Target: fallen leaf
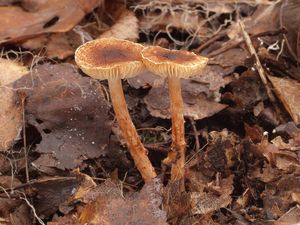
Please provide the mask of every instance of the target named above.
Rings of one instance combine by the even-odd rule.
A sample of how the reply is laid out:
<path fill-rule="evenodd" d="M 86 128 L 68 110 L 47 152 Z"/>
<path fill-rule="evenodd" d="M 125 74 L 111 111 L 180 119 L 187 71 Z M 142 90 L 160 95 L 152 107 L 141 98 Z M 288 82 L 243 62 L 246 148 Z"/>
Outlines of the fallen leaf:
<path fill-rule="evenodd" d="M 288 142 L 290 143 L 285 143 L 280 136 L 278 136 L 272 140 L 270 141 L 280 150 L 296 151 L 300 151 L 300 143 L 294 143 Z"/>
<path fill-rule="evenodd" d="M 30 214 L 31 210 L 28 205 L 24 202 L 24 203 L 14 209 L 12 213 L 10 215 L 11 224 L 16 225 L 32 225 L 32 217 L 31 219 Z"/>
<path fill-rule="evenodd" d="M 54 32 L 65 32 L 71 30 L 85 15 L 93 10 L 97 6 L 101 5 L 102 1 L 96 0 L 89 1 L 79 0 L 74 1 L 72 0 L 51 0 L 47 1 L 35 1 L 34 4 L 28 5 L 32 8 L 28 8 L 25 10 L 19 6 L 0 7 L 0 20 L 2 21 L 0 29 L 0 43 L 22 40 L 45 33 Z"/>
<path fill-rule="evenodd" d="M 0 57 L 0 119 L 0 152 L 8 149 L 13 143 L 17 138 L 21 130 L 22 126 L 22 110 L 20 104 L 17 103 L 16 94 L 11 85 L 13 82 L 28 73 L 27 67 L 22 66 L 16 62 L 8 60 L 2 59 Z"/>
<path fill-rule="evenodd" d="M 299 166 L 299 159 L 298 155 L 294 152 L 284 151 L 279 150 L 279 149 L 276 145 L 269 143 L 266 137 L 264 135 L 261 142 L 256 145 L 256 149 L 258 153 L 262 154 L 271 164 L 275 166 L 279 169 L 287 171 L 291 168 L 289 167 L 297 166 L 295 167 Z"/>
<path fill-rule="evenodd" d="M 267 98 L 266 92 L 264 87 L 257 73 L 256 73 L 252 71 L 248 70 L 241 75 L 238 80 L 236 80 L 230 83 L 229 86 L 233 95 L 233 99 L 236 104 L 243 109 L 249 109 L 255 106 L 258 102 L 266 100 Z"/>
<path fill-rule="evenodd" d="M 205 167 L 211 171 L 220 172 L 226 174 L 227 170 L 234 166 L 235 162 L 240 158 L 241 153 L 240 144 L 239 146 L 240 139 L 235 133 L 231 132 L 224 128 L 221 132 L 213 131 L 209 133 L 211 140 L 204 155 L 206 163 Z"/>
<path fill-rule="evenodd" d="M 286 214 L 288 215 L 287 211 L 288 212 L 291 206 L 293 193 L 299 193 L 300 189 L 300 182 L 299 171 L 295 170 L 292 174 L 285 174 L 278 180 L 271 183 L 267 183 L 265 189 L 261 195 L 264 205 L 264 213 L 268 213 L 268 218 L 272 220 L 278 219 Z"/>
<path fill-rule="evenodd" d="M 215 184 L 208 184 L 207 189 L 202 191 L 203 192 L 192 192 L 191 195 L 192 208 L 191 212 L 193 215 L 200 214 L 206 214 L 227 206 L 232 202 L 231 194 L 233 190 L 233 175 L 229 176 L 229 177 L 221 179 L 220 183 L 220 187 Z"/>
<path fill-rule="evenodd" d="M 4 188 L 13 188 L 18 186 L 22 184 L 21 181 L 18 181 L 20 180 L 12 176 L 0 176 L 0 186 Z"/>
<path fill-rule="evenodd" d="M 299 224 L 300 218 L 300 209 L 298 205 L 292 208 L 287 212 L 283 215 L 277 220 L 274 223 L 274 225 L 289 225 L 293 224 L 295 225 Z"/>
<path fill-rule="evenodd" d="M 71 46 L 67 38 L 66 34 L 62 33 L 56 33 L 58 34 L 54 34 L 50 35 L 49 39 L 46 46 L 46 55 L 50 58 L 56 58 L 61 59 L 61 60 L 73 55 L 75 51 L 75 49 L 71 47 Z"/>
<path fill-rule="evenodd" d="M 290 115 L 295 123 L 300 123 L 300 104 L 299 106 L 300 98 L 300 83 L 294 80 L 284 78 L 280 78 L 272 76 L 268 77 L 274 87 L 275 92 L 278 97 L 279 98 Z"/>
<path fill-rule="evenodd" d="M 296 125 L 294 122 L 289 122 L 285 124 L 282 124 L 276 127 L 273 132 L 276 133 L 274 132 L 281 134 L 281 133 L 285 133 L 289 135 L 291 137 L 298 137 L 296 136 L 300 135 L 300 130 Z"/>
<path fill-rule="evenodd" d="M 256 143 L 261 141 L 261 139 L 263 135 L 264 130 L 259 126 L 258 125 L 250 126 L 249 124 L 245 123 L 244 122 L 244 127 L 246 134 L 246 136 L 250 138 L 251 140 L 252 141 Z"/>
<path fill-rule="evenodd" d="M 236 67 L 239 66 L 244 65 L 245 61 L 248 57 L 248 51 L 242 48 L 232 48 L 218 55 L 213 58 L 210 58 L 209 63 L 212 64 L 218 65 L 224 68 Z"/>
<path fill-rule="evenodd" d="M 55 168 L 63 169 L 71 169 L 80 166 L 84 160 L 98 157 L 107 153 L 109 138 L 111 127 L 108 117 L 109 106 L 104 97 L 101 84 L 86 77 L 82 77 L 72 65 L 68 64 L 58 64 L 54 65 L 48 64 L 44 64 L 39 66 L 34 67 L 31 75 L 29 74 L 18 81 L 15 85 L 18 89 L 23 89 L 27 96 L 26 103 L 26 120 L 37 128 L 41 135 L 42 139 L 36 148 L 36 152 L 51 154 L 56 160 Z M 35 161 L 34 163 L 37 167 L 41 166 L 48 167 L 53 165 L 43 164 L 39 165 Z"/>
<path fill-rule="evenodd" d="M 183 101 L 184 101 L 184 115 L 191 117 L 196 120 L 211 116 L 227 107 L 227 106 L 216 102 L 206 97 L 205 92 L 213 95 L 214 91 L 218 90 L 225 83 L 222 79 L 222 77 L 219 77 L 219 82 L 217 85 L 217 79 L 213 76 L 209 77 L 210 73 L 209 75 L 201 77 L 201 76 L 186 80 L 182 79 L 181 81 Z M 160 79 L 153 88 L 149 91 L 148 95 L 144 98 L 147 108 L 150 112 L 151 115 L 157 117 L 165 119 L 170 118 L 169 97 L 168 91 L 166 87 L 162 84 Z M 156 80 L 153 78 L 151 86 L 153 86 Z M 144 78 L 138 77 L 139 80 Z"/>
<path fill-rule="evenodd" d="M 78 180 L 74 177 L 57 177 L 49 178 L 39 178 L 39 180 L 32 183 L 30 188 L 24 190 L 34 199 L 33 204 L 35 208 L 37 214 L 40 218 L 44 219 L 48 217 L 58 211 L 61 205 L 63 206 L 65 201 L 69 198 L 78 185 Z"/>
<path fill-rule="evenodd" d="M 71 191 L 73 192 L 71 197 L 66 201 L 66 204 L 69 204 L 73 202 L 80 201 L 81 201 L 86 194 L 91 190 L 97 186 L 96 184 L 91 177 L 83 173 L 81 173 L 77 168 L 76 170 L 72 172 L 76 175 L 77 180 L 79 184 L 76 189 L 76 190 Z"/>
<path fill-rule="evenodd" d="M 135 16 L 134 13 L 126 9 L 125 8 L 121 15 L 113 26 L 110 27 L 110 29 L 102 33 L 98 38 L 102 38 L 113 37 L 115 38 L 128 40 L 135 41 L 138 39 L 139 35 L 139 31 L 138 20 Z"/>
<path fill-rule="evenodd" d="M 159 208 L 162 203 L 162 197 L 160 192 L 161 186 L 159 179 L 155 179 L 151 182 L 146 184 L 139 193 L 132 195 L 123 195 L 122 189 L 121 189 L 111 182 L 107 180 L 105 183 L 100 185 L 85 196 L 84 202 L 87 202 L 81 214 L 77 224 L 83 225 L 87 223 L 94 224 L 120 225 L 125 224 L 143 224 L 166 225 L 166 213 Z"/>
<path fill-rule="evenodd" d="M 287 29 L 287 34 L 284 34 L 284 35 L 286 42 L 285 48 L 290 54 L 294 59 L 300 63 L 300 35 L 299 37 L 300 29 L 300 17 L 299 12 L 300 8 L 300 4 L 298 0 L 285 0 L 287 1 L 283 1 L 281 6 L 280 13 L 280 23 L 281 27 L 283 27 Z"/>

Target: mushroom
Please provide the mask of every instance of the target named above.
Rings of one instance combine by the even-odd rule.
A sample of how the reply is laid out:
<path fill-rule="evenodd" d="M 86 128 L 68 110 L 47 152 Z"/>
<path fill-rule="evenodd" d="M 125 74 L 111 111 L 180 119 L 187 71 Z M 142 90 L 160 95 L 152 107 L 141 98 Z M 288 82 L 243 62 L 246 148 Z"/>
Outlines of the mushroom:
<path fill-rule="evenodd" d="M 164 163 L 169 164 L 173 163 L 171 171 L 171 180 L 174 181 L 184 179 L 184 170 L 186 146 L 184 128 L 183 103 L 181 92 L 181 87 L 180 78 L 184 78 L 186 79 L 192 76 L 198 75 L 206 65 L 208 61 L 208 58 L 203 57 L 191 52 L 180 50 L 171 50 L 156 46 L 144 48 L 142 52 L 142 59 L 147 69 L 154 73 L 163 77 L 167 78 L 170 98 L 170 104 L 172 124 L 172 144 L 168 156 L 164 161 Z"/>
<path fill-rule="evenodd" d="M 135 163 L 145 182 L 151 181 L 156 175 L 155 171 L 147 155 L 147 151 L 142 144 L 128 111 L 120 79 L 132 77 L 144 71 L 145 67 L 142 62 L 141 57 L 141 52 L 144 46 L 129 41 L 112 38 L 103 38 L 85 43 L 78 48 L 75 53 L 75 61 L 82 71 L 91 77 L 100 80 L 107 79 L 109 87 L 112 103 L 119 126 L 125 139 L 130 153 Z"/>

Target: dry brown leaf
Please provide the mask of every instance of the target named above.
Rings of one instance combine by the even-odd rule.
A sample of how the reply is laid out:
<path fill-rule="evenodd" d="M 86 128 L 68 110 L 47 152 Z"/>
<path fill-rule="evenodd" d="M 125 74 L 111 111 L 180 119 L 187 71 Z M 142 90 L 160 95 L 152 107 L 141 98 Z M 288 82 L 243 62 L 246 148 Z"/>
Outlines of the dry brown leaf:
<path fill-rule="evenodd" d="M 30 217 L 31 213 L 31 210 L 29 206 L 24 202 L 20 206 L 16 207 L 10 215 L 11 224 L 16 225 L 32 225 L 32 218 Z"/>
<path fill-rule="evenodd" d="M 20 180 L 19 179 L 12 176 L 0 176 L 0 186 L 4 188 L 12 188 L 17 187 L 17 186 L 22 184 Z"/>
<path fill-rule="evenodd" d="M 27 94 L 26 105 L 26 121 L 37 128 L 41 135 L 42 140 L 37 146 L 36 150 L 37 152 L 50 154 L 56 160 L 55 167 L 62 169 L 66 168 L 71 169 L 82 165 L 84 160 L 98 157 L 107 153 L 109 138 L 111 127 L 108 117 L 109 106 L 104 97 L 102 86 L 101 84 L 86 77 L 81 76 L 75 68 L 69 64 L 44 64 L 33 68 L 33 74 L 29 74 L 18 81 L 15 86 L 19 88 L 28 87 L 23 91 Z M 51 160 L 52 164 L 49 165 L 47 160 L 43 160 L 44 164 L 33 163 L 39 168 L 39 166 L 48 167 L 53 167 L 53 160 Z"/>
<path fill-rule="evenodd" d="M 288 143 L 285 143 L 280 136 L 278 136 L 271 141 L 277 148 L 281 150 L 296 151 L 300 151 L 300 143 L 293 143 L 292 141 Z"/>
<path fill-rule="evenodd" d="M 233 81 L 229 85 L 232 90 L 231 91 L 233 95 L 232 99 L 236 104 L 238 106 L 243 109 L 254 107 L 257 102 L 263 101 L 267 99 L 267 97 L 265 89 L 257 73 L 249 70 L 243 73 L 238 80 Z"/>
<path fill-rule="evenodd" d="M 279 149 L 276 145 L 269 143 L 266 137 L 264 136 L 259 144 L 256 145 L 257 149 L 257 151 L 265 157 L 271 164 L 275 166 L 279 169 L 287 171 L 292 167 L 294 166 L 299 167 L 299 158 L 296 152 L 284 151 L 279 150 Z"/>
<path fill-rule="evenodd" d="M 203 25 L 206 24 L 202 22 L 204 19 L 199 13 L 191 8 L 186 7 L 185 9 L 179 9 L 177 6 L 177 10 L 173 9 L 171 5 L 167 6 L 160 5 L 162 4 L 158 2 L 155 8 L 155 3 L 151 3 L 151 7 L 148 8 L 149 10 L 145 16 L 141 17 L 140 22 L 140 29 L 143 31 L 161 31 L 165 32 L 169 31 L 169 32 L 173 29 L 185 30 L 190 32 L 193 31 L 197 31 L 197 33 L 203 35 L 207 35 L 208 29 Z M 157 11 L 154 10 L 159 8 L 167 10 L 161 12 L 161 14 L 157 14 Z M 140 4 L 135 8 L 137 9 L 142 6 Z M 172 11 L 171 13 L 167 11 Z"/>
<path fill-rule="evenodd" d="M 44 33 L 53 32 L 65 32 L 71 30 L 84 16 L 102 3 L 102 1 L 96 0 L 87 1 L 83 0 L 51 0 L 47 1 L 36 1 L 31 5 L 26 6 L 31 8 L 24 9 L 19 6 L 0 7 L 0 19 L 1 23 L 0 32 L 0 43 L 4 43 L 4 42 L 21 40 Z"/>
<path fill-rule="evenodd" d="M 280 78 L 272 76 L 269 76 L 269 80 L 271 81 L 274 88 L 276 94 L 283 104 L 285 108 L 289 113 L 293 120 L 296 124 L 300 123 L 300 103 L 299 105 L 300 99 L 300 83 L 294 80 L 292 80 L 284 78 Z"/>
<path fill-rule="evenodd" d="M 127 224 L 162 225 L 166 225 L 166 213 L 159 208 L 162 203 L 162 197 L 160 192 L 161 186 L 159 179 L 154 179 L 152 182 L 145 184 L 141 191 L 137 194 L 129 196 L 123 196 L 122 188 L 121 189 L 111 182 L 107 180 L 104 184 L 100 185 L 86 195 L 84 201 L 88 203 L 84 208 L 77 224 L 82 225 L 87 223 L 92 224 L 119 225 Z"/>
<path fill-rule="evenodd" d="M 46 55 L 50 58 L 56 58 L 61 59 L 61 60 L 73 55 L 75 50 L 75 49 L 71 47 L 70 43 L 68 41 L 67 37 L 65 33 L 56 33 L 58 34 L 53 34 L 50 36 L 46 46 Z"/>
<path fill-rule="evenodd" d="M 244 65 L 245 61 L 248 57 L 248 53 L 245 49 L 241 48 L 231 48 L 223 53 L 218 55 L 213 58 L 212 57 L 209 61 L 210 64 L 213 64 L 221 66 L 223 68 L 237 67 L 238 66 Z"/>
<path fill-rule="evenodd" d="M 76 170 L 72 172 L 76 175 L 77 180 L 79 184 L 75 191 L 73 189 L 72 195 L 66 202 L 66 204 L 69 204 L 77 201 L 81 201 L 86 194 L 91 190 L 97 186 L 96 184 L 91 177 L 85 174 L 80 172 L 79 169 L 76 169 Z"/>
<path fill-rule="evenodd" d="M 293 196 L 300 192 L 300 185 L 299 168 L 290 173 L 281 174 L 280 179 L 271 183 L 266 183 L 266 187 L 261 195 L 263 202 L 263 207 L 264 213 L 268 213 L 268 218 L 275 220 L 279 219 L 286 214 L 286 219 L 292 219 L 294 213 L 288 213 L 293 203 L 294 205 Z M 281 220 L 284 221 L 284 216 Z"/>
<path fill-rule="evenodd" d="M 30 211 L 28 206 L 23 200 L 15 198 L 7 198 L 7 195 L 5 199 L 0 197 L 0 224 L 7 225 L 12 225 L 10 224 L 17 225 L 31 225 L 32 223 L 30 216 Z"/>
<path fill-rule="evenodd" d="M 124 10 L 114 25 L 110 27 L 110 29 L 101 34 L 98 38 L 102 38 L 113 37 L 120 39 L 124 39 L 128 40 L 135 41 L 138 39 L 139 35 L 139 30 L 138 21 L 133 12 L 130 11 L 126 9 L 124 9 Z"/>
<path fill-rule="evenodd" d="M 26 67 L 22 66 L 15 62 L 10 60 L 0 59 L 0 120 L 0 152 L 8 149 L 12 144 L 19 134 L 22 126 L 22 113 L 21 106 L 16 103 L 16 94 L 12 88 L 11 84 L 16 80 L 24 75 L 29 72 Z"/>
<path fill-rule="evenodd" d="M 192 192 L 191 195 L 192 208 L 191 212 L 193 215 L 202 214 L 206 214 L 227 206 L 232 202 L 231 194 L 233 190 L 233 175 L 230 176 L 226 178 L 225 178 L 223 178 L 220 182 L 220 186 L 218 186 L 214 183 L 209 183 L 207 186 L 205 191 L 199 192 Z"/>
<path fill-rule="evenodd" d="M 216 3 L 229 4 L 235 4 L 236 2 L 236 0 L 161 0 L 161 2 L 168 3 L 168 2 L 177 3 L 191 3 L 189 4 L 198 3 L 212 3 L 210 4 Z M 266 5 L 274 3 L 273 2 L 273 0 L 239 0 L 239 3 L 244 3 L 252 5 L 262 4 L 266 4 Z M 142 2 L 147 2 L 150 0 L 142 0 Z"/>
<path fill-rule="evenodd" d="M 274 223 L 274 225 L 298 225 L 300 220 L 300 206 L 298 205 L 292 208 L 287 212 L 283 215 L 277 220 Z"/>
<path fill-rule="evenodd" d="M 285 46 L 293 58 L 300 63 L 300 25 L 299 27 L 300 21 L 300 13 L 299 15 L 300 7 L 300 2 L 297 0 L 285 0 L 287 1 L 283 1 L 280 12 L 280 22 L 281 27 L 283 27 L 287 29 L 288 33 L 284 35 L 286 41 L 286 45 Z"/>
<path fill-rule="evenodd" d="M 211 66 L 208 68 L 203 70 L 203 74 L 200 75 L 191 79 L 182 79 L 181 83 L 182 89 L 182 94 L 184 102 L 184 115 L 191 117 L 196 120 L 211 116 L 227 107 L 226 105 L 215 102 L 212 98 L 218 99 L 218 91 L 220 87 L 224 86 L 227 82 L 222 78 L 224 70 L 219 70 L 220 66 Z M 156 76 L 152 76 L 148 77 L 148 74 L 145 74 L 132 79 L 128 82 L 130 83 L 137 86 L 137 87 L 149 85 L 153 87 L 144 99 L 144 100 L 151 115 L 157 117 L 165 119 L 170 118 L 169 105 L 169 96 L 167 88 L 162 84 L 163 80 Z M 210 98 L 206 97 L 209 96 Z"/>
<path fill-rule="evenodd" d="M 192 95 L 183 91 L 184 109 L 184 116 L 191 117 L 195 120 L 199 120 L 211 116 L 227 107 L 228 106 L 213 101 L 208 99 L 204 94 Z M 149 93 L 144 99 L 145 102 L 149 111 L 152 116 L 167 119 L 171 118 L 170 111 L 170 105 L 168 92 L 166 87 L 160 87 L 158 88 L 152 88 Z"/>
<path fill-rule="evenodd" d="M 280 178 L 281 174 L 280 170 L 270 164 L 266 162 L 265 161 L 263 168 L 257 167 L 256 167 L 249 171 L 249 173 L 248 177 L 253 180 L 256 179 L 257 179 L 266 183 L 274 182 Z"/>
<path fill-rule="evenodd" d="M 256 123 L 254 126 L 250 126 L 250 125 L 244 122 L 244 128 L 246 133 L 246 137 L 249 137 L 251 140 L 252 141 L 256 143 L 261 141 L 261 139 L 263 135 L 264 130 L 258 125 Z"/>

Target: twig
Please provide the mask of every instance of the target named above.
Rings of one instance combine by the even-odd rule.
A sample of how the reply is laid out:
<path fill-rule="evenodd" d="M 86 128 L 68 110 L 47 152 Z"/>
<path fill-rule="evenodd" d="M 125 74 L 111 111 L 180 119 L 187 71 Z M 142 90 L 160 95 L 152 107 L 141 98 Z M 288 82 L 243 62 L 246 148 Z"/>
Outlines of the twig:
<path fill-rule="evenodd" d="M 227 33 L 223 31 L 223 32 L 218 33 L 214 35 L 208 40 L 201 45 L 197 48 L 192 50 L 193 52 L 198 53 L 199 53 L 206 48 L 219 39 L 225 36 L 226 34 Z"/>
<path fill-rule="evenodd" d="M 244 40 L 238 40 L 232 39 L 234 40 L 229 40 L 224 46 L 219 49 L 216 50 L 208 54 L 207 56 L 211 58 L 223 53 L 230 49 L 234 48 L 240 45 L 246 41 Z M 250 39 L 256 38 L 258 37 L 271 36 L 275 36 L 280 34 L 284 34 L 287 33 L 287 30 L 283 28 L 279 28 L 281 29 L 267 31 L 255 34 L 250 37 Z"/>
<path fill-rule="evenodd" d="M 188 118 L 190 121 L 192 127 L 195 140 L 196 152 L 200 149 L 200 143 L 198 135 L 198 132 L 195 124 L 196 124 L 193 118 L 192 117 L 188 117 Z"/>
<path fill-rule="evenodd" d="M 21 91 L 18 92 L 18 93 L 21 99 L 22 109 L 22 119 L 23 137 L 24 149 L 25 167 L 26 176 L 26 180 L 28 183 L 30 179 L 29 177 L 28 160 L 27 142 L 26 139 L 26 130 L 25 113 L 25 102 L 26 96 L 25 92 Z"/>
<path fill-rule="evenodd" d="M 22 193 L 24 197 L 20 197 L 20 199 L 24 200 L 29 207 L 31 208 L 34 216 L 38 221 L 41 225 L 45 225 L 45 224 L 42 220 L 36 213 L 36 211 L 34 207 L 28 200 L 26 197 L 26 195 L 24 193 L 20 192 L 21 193 Z"/>
<path fill-rule="evenodd" d="M 276 111 L 278 116 L 280 116 L 280 111 L 277 106 L 276 101 L 276 99 L 269 86 L 267 80 L 267 74 L 265 73 L 262 65 L 259 58 L 253 45 L 251 39 L 249 35 L 245 30 L 245 29 L 244 25 L 242 21 L 239 21 L 239 25 L 241 29 L 245 42 L 251 55 L 253 55 L 255 58 L 255 62 L 256 60 L 255 66 L 262 81 L 263 85 L 264 85 L 268 96 Z"/>

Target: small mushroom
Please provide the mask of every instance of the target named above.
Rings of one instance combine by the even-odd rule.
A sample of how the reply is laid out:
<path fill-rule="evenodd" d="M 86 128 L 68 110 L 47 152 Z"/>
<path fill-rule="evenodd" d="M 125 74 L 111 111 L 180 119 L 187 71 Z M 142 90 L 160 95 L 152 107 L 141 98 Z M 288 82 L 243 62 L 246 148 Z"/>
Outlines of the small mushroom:
<path fill-rule="evenodd" d="M 206 65 L 209 59 L 187 51 L 179 50 L 170 50 L 156 46 L 151 47 L 146 47 L 142 52 L 142 59 L 147 69 L 154 73 L 163 77 L 167 78 L 170 98 L 170 102 L 172 125 L 172 141 L 171 150 L 168 155 L 168 156 L 164 161 L 164 163 L 169 164 L 173 163 L 171 171 L 171 181 L 180 180 L 185 177 L 184 176 L 185 155 L 186 147 L 184 128 L 183 103 L 181 92 L 181 87 L 180 78 L 188 78 L 199 74 Z"/>
<path fill-rule="evenodd" d="M 155 171 L 147 155 L 147 151 L 142 144 L 128 111 L 121 83 L 121 79 L 135 76 L 145 70 L 145 67 L 142 62 L 141 57 L 141 53 L 143 46 L 129 41 L 112 38 L 104 38 L 88 42 L 78 48 L 75 53 L 75 60 L 76 62 L 83 72 L 95 79 L 102 80 L 107 79 L 109 87 L 112 103 L 119 126 L 126 141 L 132 157 L 145 182 L 151 181 L 156 175 Z"/>

